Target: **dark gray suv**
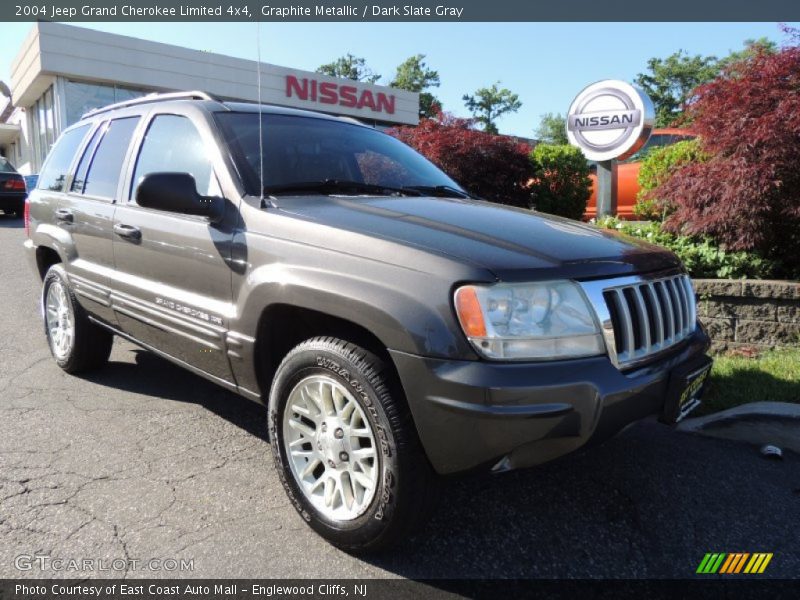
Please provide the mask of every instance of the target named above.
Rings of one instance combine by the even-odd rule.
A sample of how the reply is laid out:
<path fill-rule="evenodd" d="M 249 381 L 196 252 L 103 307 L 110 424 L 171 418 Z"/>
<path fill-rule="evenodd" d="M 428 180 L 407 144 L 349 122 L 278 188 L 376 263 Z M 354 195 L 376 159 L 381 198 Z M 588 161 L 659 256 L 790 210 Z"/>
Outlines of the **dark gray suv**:
<path fill-rule="evenodd" d="M 588 225 L 477 200 L 423 157 L 394 138 L 354 121 L 289 109 L 217 101 L 201 92 L 153 96 L 96 110 L 64 132 L 50 154 L 30 199 L 28 253 L 43 283 L 42 302 L 46 334 L 56 363 L 72 374 L 105 364 L 115 335 L 121 336 L 237 393 L 266 405 L 275 464 L 287 493 L 303 518 L 326 539 L 351 551 L 367 551 L 386 546 L 425 517 L 435 495 L 437 476 L 482 469 L 500 472 L 541 463 L 612 435 L 636 419 L 656 414 L 673 423 L 697 404 L 709 367 L 707 335 L 697 323 L 692 285 L 675 256 L 660 248 L 598 230 Z"/>

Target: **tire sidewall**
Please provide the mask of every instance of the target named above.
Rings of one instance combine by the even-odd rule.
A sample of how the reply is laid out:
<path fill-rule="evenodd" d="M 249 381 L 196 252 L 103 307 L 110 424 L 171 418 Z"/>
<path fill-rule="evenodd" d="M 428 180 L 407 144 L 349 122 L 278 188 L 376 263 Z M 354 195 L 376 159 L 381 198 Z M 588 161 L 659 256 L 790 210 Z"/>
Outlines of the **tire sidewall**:
<path fill-rule="evenodd" d="M 64 269 L 59 263 L 50 267 L 45 276 L 43 283 L 41 303 L 42 301 L 42 313 L 46 338 L 48 343 L 48 347 L 56 363 L 62 368 L 68 368 L 75 352 L 78 330 L 78 309 L 72 295 Z M 67 355 L 63 358 L 59 358 L 53 349 L 53 345 L 47 321 L 46 308 L 47 297 L 50 287 L 55 283 L 59 283 L 64 289 L 72 313 L 73 327 L 74 328 L 72 345 Z"/>
<path fill-rule="evenodd" d="M 268 423 L 270 439 L 273 443 L 273 455 L 281 482 L 294 507 L 306 522 L 319 533 L 337 545 L 353 547 L 368 545 L 381 536 L 389 526 L 396 509 L 397 495 L 395 491 L 399 483 L 399 467 L 396 438 L 379 397 L 388 390 L 376 389 L 375 382 L 370 380 L 353 360 L 323 341 L 302 344 L 288 355 L 279 368 L 272 386 L 268 406 Z M 354 519 L 346 521 L 331 520 L 317 511 L 304 495 L 289 465 L 282 432 L 283 415 L 289 395 L 297 383 L 310 375 L 325 375 L 331 377 L 346 387 L 360 405 L 374 432 L 379 468 L 378 487 L 370 505 L 364 513 Z"/>

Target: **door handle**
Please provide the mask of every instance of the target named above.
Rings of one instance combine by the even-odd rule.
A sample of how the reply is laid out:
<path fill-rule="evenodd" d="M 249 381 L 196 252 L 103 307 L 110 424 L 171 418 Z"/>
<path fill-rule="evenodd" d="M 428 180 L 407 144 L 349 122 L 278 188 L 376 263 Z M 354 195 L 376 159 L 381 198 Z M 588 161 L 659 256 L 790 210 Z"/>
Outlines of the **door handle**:
<path fill-rule="evenodd" d="M 59 209 L 55 211 L 56 219 L 61 222 L 66 222 L 70 223 L 74 222 L 74 215 L 70 210 L 66 209 Z"/>
<path fill-rule="evenodd" d="M 137 241 L 141 239 L 141 232 L 139 228 L 130 225 L 122 224 L 114 224 L 113 229 L 114 233 L 124 238 Z"/>

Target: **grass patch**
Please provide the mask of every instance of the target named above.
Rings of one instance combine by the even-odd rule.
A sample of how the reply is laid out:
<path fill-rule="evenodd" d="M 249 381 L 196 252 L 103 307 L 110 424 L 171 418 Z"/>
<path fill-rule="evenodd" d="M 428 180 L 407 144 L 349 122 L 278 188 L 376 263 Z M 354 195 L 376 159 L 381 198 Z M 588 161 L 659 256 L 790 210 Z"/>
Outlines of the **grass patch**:
<path fill-rule="evenodd" d="M 800 403 L 800 347 L 768 351 L 754 356 L 748 356 L 740 352 L 723 354 L 715 356 L 711 377 L 711 384 L 704 398 L 701 407 L 696 411 L 697 415 L 706 414 L 734 407 L 742 404 L 759 401 L 774 401 Z"/>

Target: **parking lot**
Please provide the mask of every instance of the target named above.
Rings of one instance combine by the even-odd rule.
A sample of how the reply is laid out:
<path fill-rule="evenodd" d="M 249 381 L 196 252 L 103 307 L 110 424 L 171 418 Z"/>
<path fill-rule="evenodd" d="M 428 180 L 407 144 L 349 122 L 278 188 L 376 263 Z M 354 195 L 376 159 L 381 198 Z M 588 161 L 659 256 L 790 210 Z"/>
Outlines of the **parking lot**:
<path fill-rule="evenodd" d="M 800 570 L 797 524 L 800 520 L 800 458 L 788 452 L 783 461 L 768 461 L 747 445 L 681 434 L 653 421 L 641 422 L 605 444 L 533 470 L 495 477 L 481 476 L 448 481 L 440 507 L 426 530 L 385 556 L 361 560 L 334 549 L 306 527 L 287 500 L 272 467 L 263 409 L 118 339 L 108 368 L 81 379 L 63 374 L 50 358 L 38 313 L 38 285 L 24 261 L 22 222 L 0 215 L 0 519 L 0 577 L 67 576 L 425 578 L 691 577 L 705 552 L 771 552 L 775 555 L 764 576 L 796 577 Z M 188 559 L 192 570 L 61 572 L 16 569 L 15 557 L 38 554 L 69 559 Z"/>

